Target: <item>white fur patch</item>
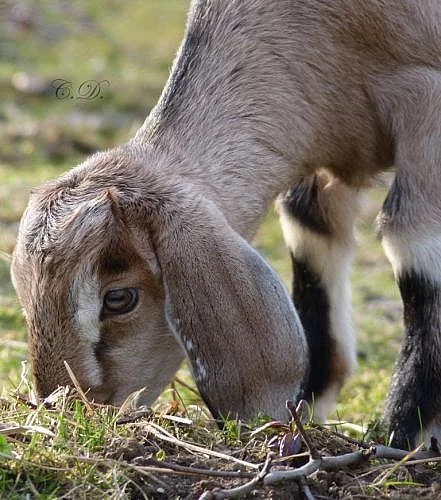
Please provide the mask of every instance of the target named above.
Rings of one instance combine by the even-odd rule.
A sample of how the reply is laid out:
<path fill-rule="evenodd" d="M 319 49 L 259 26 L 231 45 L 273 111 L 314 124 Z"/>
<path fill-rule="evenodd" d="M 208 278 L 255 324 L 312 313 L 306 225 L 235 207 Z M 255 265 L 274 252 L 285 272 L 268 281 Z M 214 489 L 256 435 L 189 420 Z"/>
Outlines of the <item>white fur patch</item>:
<path fill-rule="evenodd" d="M 333 384 L 327 388 L 325 392 L 320 395 L 320 397 L 314 400 L 313 413 L 313 421 L 316 423 L 325 423 L 327 418 L 331 412 L 335 410 L 337 400 L 341 389 L 340 384 Z"/>
<path fill-rule="evenodd" d="M 97 279 L 90 270 L 85 270 L 79 275 L 75 281 L 74 287 L 77 297 L 77 310 L 75 319 L 80 339 L 83 345 L 82 351 L 84 355 L 83 364 L 87 372 L 87 379 L 91 386 L 98 386 L 102 384 L 102 370 L 94 352 L 95 347 L 100 339 L 100 323 L 99 318 L 101 307 L 101 303 L 99 295 L 99 285 Z"/>
<path fill-rule="evenodd" d="M 394 235 L 388 234 L 384 235 L 382 243 L 385 253 L 392 265 L 396 278 L 408 271 L 413 271 L 423 276 L 435 284 L 441 284 L 441 236 L 439 229 L 427 234 L 418 235 L 415 231 L 410 231 L 404 235 Z"/>

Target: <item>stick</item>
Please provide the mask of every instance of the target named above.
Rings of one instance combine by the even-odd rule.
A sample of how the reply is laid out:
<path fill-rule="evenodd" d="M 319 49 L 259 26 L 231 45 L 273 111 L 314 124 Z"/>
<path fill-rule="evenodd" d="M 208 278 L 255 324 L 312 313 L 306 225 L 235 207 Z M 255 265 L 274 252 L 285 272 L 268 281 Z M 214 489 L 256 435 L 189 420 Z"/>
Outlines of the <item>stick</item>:
<path fill-rule="evenodd" d="M 191 392 L 196 396 L 197 396 L 200 401 L 201 399 L 200 393 L 196 390 L 196 389 L 177 377 L 175 377 L 173 381 L 181 385 Z"/>
<path fill-rule="evenodd" d="M 320 425 L 315 425 L 316 428 L 320 430 L 324 430 L 331 433 L 336 436 L 346 441 L 351 444 L 358 446 L 362 448 L 369 449 L 372 445 L 366 442 L 358 440 L 339 432 L 333 429 Z"/>
<path fill-rule="evenodd" d="M 189 450 L 226 460 L 235 462 L 245 467 L 254 469 L 258 469 L 260 467 L 258 465 L 235 458 L 235 457 L 211 450 L 189 443 L 180 440 L 176 438 L 169 433 L 165 434 L 162 429 L 158 431 L 159 426 L 154 425 L 156 424 L 149 423 L 147 426 L 148 430 L 156 437 L 161 440 L 171 443 Z"/>
<path fill-rule="evenodd" d="M 298 480 L 308 476 L 319 470 L 321 465 L 321 459 L 311 459 L 308 463 L 296 469 L 287 470 L 281 471 L 277 471 L 269 473 L 263 480 L 264 485 L 273 485 L 281 482 L 288 481 Z"/>
<path fill-rule="evenodd" d="M 144 467 L 153 469 L 157 472 L 166 473 L 173 473 L 181 475 L 202 475 L 218 477 L 241 478 L 252 478 L 256 475 L 250 472 L 238 471 L 224 471 L 204 469 L 184 466 L 167 462 L 162 462 L 150 459 L 149 461 L 154 465 L 140 466 L 138 467 Z"/>
<path fill-rule="evenodd" d="M 296 409 L 292 401 L 286 401 L 286 407 L 291 414 L 294 421 L 298 430 L 310 453 L 312 459 L 319 459 L 320 456 L 315 447 L 309 438 L 304 428 L 300 418 Z M 299 407 L 303 403 L 299 402 Z"/>
<path fill-rule="evenodd" d="M 381 474 L 381 477 L 374 481 L 373 485 L 376 486 L 383 484 L 399 467 L 403 465 L 411 459 L 419 450 L 422 446 L 421 444 L 419 447 L 414 450 L 410 452 L 398 462 L 395 464 L 388 470 Z"/>
<path fill-rule="evenodd" d="M 262 469 L 252 480 L 238 487 L 227 490 L 216 490 L 209 492 L 205 492 L 198 500 L 222 500 L 230 498 L 238 498 L 242 496 L 250 493 L 256 486 L 262 482 L 264 478 L 267 474 L 271 465 L 272 460 L 274 456 L 272 453 L 269 453 Z"/>
<path fill-rule="evenodd" d="M 307 483 L 305 478 L 303 478 L 298 481 L 298 482 L 302 492 L 306 499 L 307 500 L 316 500 L 315 496 L 312 493 Z"/>
<path fill-rule="evenodd" d="M 93 415 L 94 411 L 85 393 L 82 389 L 73 371 L 70 366 L 66 360 L 64 360 L 64 364 L 67 371 L 81 399 L 86 407 L 87 411 L 89 415 Z"/>

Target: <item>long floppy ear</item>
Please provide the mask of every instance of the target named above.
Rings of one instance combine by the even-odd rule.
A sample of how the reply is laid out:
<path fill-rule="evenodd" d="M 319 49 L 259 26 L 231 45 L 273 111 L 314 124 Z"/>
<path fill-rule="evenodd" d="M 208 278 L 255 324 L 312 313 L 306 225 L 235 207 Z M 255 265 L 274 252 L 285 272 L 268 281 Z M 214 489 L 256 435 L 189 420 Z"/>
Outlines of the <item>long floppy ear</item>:
<path fill-rule="evenodd" d="M 285 400 L 298 397 L 308 366 L 308 352 L 303 330 L 289 295 L 277 275 L 250 245 L 232 229 L 223 215 L 212 202 L 201 197 L 193 196 L 184 200 L 179 195 L 159 202 L 149 222 L 149 231 L 160 266 L 166 293 L 166 314 L 172 328 L 182 344 L 191 364 L 197 384 L 207 405 L 214 415 L 249 418 L 262 412 L 277 418 L 286 417 Z"/>

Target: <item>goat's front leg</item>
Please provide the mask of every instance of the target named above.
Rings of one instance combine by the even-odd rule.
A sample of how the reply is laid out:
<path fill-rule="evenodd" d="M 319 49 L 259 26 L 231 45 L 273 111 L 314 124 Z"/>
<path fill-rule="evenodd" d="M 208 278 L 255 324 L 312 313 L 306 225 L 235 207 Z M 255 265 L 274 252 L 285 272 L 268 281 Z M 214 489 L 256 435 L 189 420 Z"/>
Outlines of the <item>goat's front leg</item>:
<path fill-rule="evenodd" d="M 314 404 L 314 420 L 323 421 L 334 408 L 343 382 L 356 366 L 355 338 L 352 332 L 349 276 L 355 242 L 353 232 L 354 219 L 357 212 L 358 200 L 357 191 L 328 176 L 323 172 L 298 183 L 279 203 L 280 218 L 285 240 L 291 253 L 293 272 L 293 298 L 307 337 L 310 356 L 310 373 L 305 385 L 305 397 Z"/>
<path fill-rule="evenodd" d="M 385 418 L 392 434 L 392 443 L 399 447 L 416 447 L 423 439 L 427 447 L 438 448 L 441 444 L 441 72 L 421 67 L 417 67 L 384 78 L 380 83 L 380 108 L 389 118 L 389 125 L 394 136 L 395 150 L 396 177 L 379 216 L 379 228 L 386 253 L 392 264 L 402 298 L 404 309 L 405 334 L 385 408 Z"/>

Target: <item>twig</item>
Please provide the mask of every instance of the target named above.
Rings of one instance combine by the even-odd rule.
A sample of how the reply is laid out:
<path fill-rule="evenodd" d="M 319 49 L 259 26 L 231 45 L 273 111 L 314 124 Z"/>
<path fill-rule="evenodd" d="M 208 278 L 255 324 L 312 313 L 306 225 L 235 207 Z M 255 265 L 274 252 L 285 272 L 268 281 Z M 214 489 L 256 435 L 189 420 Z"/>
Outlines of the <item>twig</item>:
<path fill-rule="evenodd" d="M 274 458 L 273 464 L 282 464 L 285 462 L 291 462 L 296 459 L 301 458 L 310 457 L 310 453 L 307 451 L 304 452 L 280 457 L 280 456 L 275 459 Z"/>
<path fill-rule="evenodd" d="M 272 472 L 265 477 L 264 482 L 265 485 L 275 484 L 279 482 L 297 480 L 301 477 L 307 476 L 319 470 L 331 471 L 359 464 L 362 462 L 371 458 L 383 458 L 396 460 L 399 456 L 402 460 L 409 456 L 409 452 L 402 450 L 396 450 L 392 448 L 380 446 L 376 447 L 374 446 L 367 450 L 361 450 L 337 456 L 325 457 L 318 459 L 312 459 L 305 465 L 299 468 L 282 471 L 278 471 Z M 415 460 L 412 462 L 421 463 L 435 461 L 441 461 L 441 457 L 436 457 L 431 459 L 427 457 L 426 459 L 420 461 Z M 411 465 L 410 461 L 399 465 Z"/>
<path fill-rule="evenodd" d="M 128 415 L 134 411 L 136 411 L 137 406 L 137 402 L 141 394 L 145 391 L 146 387 L 142 387 L 142 388 L 129 394 L 119 408 L 117 413 L 114 418 L 114 421 L 117 422 L 121 419 L 126 415 Z"/>
<path fill-rule="evenodd" d="M 85 393 L 82 389 L 73 371 L 70 366 L 66 360 L 64 360 L 64 364 L 67 371 L 81 399 L 86 407 L 88 414 L 91 415 L 95 412 L 94 411 Z"/>
<path fill-rule="evenodd" d="M 130 470 L 134 471 L 146 477 L 161 487 L 168 490 L 169 486 L 164 482 L 160 479 L 153 475 L 154 472 L 159 472 L 156 467 L 146 467 L 138 466 L 122 461 L 116 460 L 109 458 L 99 458 L 79 456 L 71 456 L 70 459 L 74 462 L 86 463 L 108 467 L 121 467 Z"/>
<path fill-rule="evenodd" d="M 35 498 L 41 498 L 41 496 L 31 479 L 27 473 L 26 475 L 26 481 L 28 486 Z"/>
<path fill-rule="evenodd" d="M 160 427 L 154 424 L 150 423 L 147 426 L 148 430 L 157 438 L 163 441 L 165 441 L 189 450 L 222 459 L 235 462 L 245 467 L 254 469 L 258 469 L 260 467 L 258 465 L 238 459 L 230 455 L 229 455 L 205 448 L 189 443 L 180 440 L 173 436 L 169 432 L 165 433 Z"/>
<path fill-rule="evenodd" d="M 138 491 L 141 496 L 144 500 L 149 500 L 148 496 L 147 496 L 143 490 L 142 486 L 137 484 L 136 481 L 129 479 L 125 484 L 122 493 L 124 494 L 126 489 L 129 484 L 132 484 Z M 133 498 L 134 497 L 133 493 L 129 496 Z M 70 497 L 66 497 L 69 498 L 73 498 L 72 496 Z"/>
<path fill-rule="evenodd" d="M 168 462 L 162 462 L 151 459 L 148 461 L 153 465 L 141 466 L 135 466 L 140 467 L 150 468 L 152 471 L 164 473 L 176 473 L 180 475 L 200 475 L 218 477 L 241 478 L 252 478 L 256 475 L 250 472 L 240 471 L 223 471 L 190 467 L 180 465 Z"/>
<path fill-rule="evenodd" d="M 441 462 L 441 456 L 437 456 L 439 457 L 434 457 L 422 459 L 410 460 L 400 465 L 406 467 L 425 464 L 433 462 L 434 463 Z M 354 480 L 359 480 L 365 477 L 375 473 L 381 470 L 389 469 L 391 466 L 391 464 L 382 464 L 377 466 L 376 466 L 368 471 L 361 474 L 355 477 Z"/>
<path fill-rule="evenodd" d="M 175 415 L 171 415 L 165 414 L 160 416 L 160 418 L 174 422 L 179 424 L 186 425 L 190 426 L 194 424 L 193 420 L 189 419 L 190 418 L 180 417 Z"/>
<path fill-rule="evenodd" d="M 441 456 L 436 456 L 438 457 L 434 457 L 422 459 L 410 460 L 404 464 L 401 465 L 408 466 L 418 465 L 422 464 L 441 462 Z"/>
<path fill-rule="evenodd" d="M 54 433 L 48 429 L 42 426 L 38 425 L 12 425 L 0 424 L 0 435 L 13 436 L 19 434 L 25 434 L 29 433 L 30 434 L 37 433 L 46 435 L 50 437 L 55 437 Z"/>
<path fill-rule="evenodd" d="M 329 432 L 338 437 L 346 441 L 351 444 L 358 446 L 362 448 L 368 449 L 373 445 L 366 442 L 358 440 L 339 432 L 333 429 L 320 425 L 316 424 L 314 427 L 320 430 Z"/>
<path fill-rule="evenodd" d="M 256 429 L 250 434 L 250 438 L 254 437 L 260 433 L 265 431 L 269 429 L 282 429 L 286 431 L 289 431 L 289 425 L 285 423 L 278 421 L 270 421 L 272 422 L 268 422 Z"/>
<path fill-rule="evenodd" d="M 414 450 L 410 452 L 405 456 L 397 463 L 393 465 L 390 469 L 381 474 L 378 479 L 374 481 L 373 485 L 376 486 L 382 485 L 399 467 L 403 465 L 407 462 L 419 451 L 422 446 L 421 444 L 419 447 Z"/>
<path fill-rule="evenodd" d="M 210 492 L 205 492 L 198 500 L 222 500 L 230 498 L 239 498 L 244 495 L 248 494 L 259 484 L 263 481 L 268 472 L 271 465 L 272 460 L 274 456 L 273 453 L 269 453 L 263 466 L 262 470 L 250 481 L 238 487 L 226 490 L 214 490 Z"/>
<path fill-rule="evenodd" d="M 360 450 L 352 452 L 337 456 L 323 457 L 322 462 L 321 469 L 328 471 L 332 471 L 351 466 L 358 465 L 374 456 L 375 456 L 375 450 L 372 448 L 368 450 Z"/>
<path fill-rule="evenodd" d="M 403 450 L 382 445 L 358 440 L 337 431 L 321 425 L 315 425 L 316 428 L 320 430 L 325 430 L 340 438 L 344 439 L 349 443 L 365 449 L 375 448 L 375 458 L 383 458 L 393 460 L 400 460 L 409 454 L 409 451 Z M 415 454 L 412 456 L 416 459 L 425 461 L 439 456 L 436 452 L 429 450 L 414 450 Z"/>
<path fill-rule="evenodd" d="M 271 485 L 286 481 L 296 481 L 300 479 L 308 476 L 319 470 L 321 465 L 322 461 L 321 459 L 311 459 L 308 463 L 296 469 L 292 469 L 280 471 L 275 471 L 270 473 L 265 477 L 263 481 L 264 485 Z"/>
<path fill-rule="evenodd" d="M 312 442 L 306 432 L 296 409 L 292 401 L 286 401 L 286 407 L 291 414 L 294 421 L 296 425 L 297 429 L 306 445 L 310 453 L 312 459 L 316 459 L 320 458 L 320 456 Z M 303 403 L 300 401 L 299 406 Z"/>
<path fill-rule="evenodd" d="M 37 403 L 30 400 L 28 396 L 22 393 L 18 392 L 14 392 L 14 395 L 17 400 L 22 403 L 28 406 L 33 409 L 37 409 L 38 408 L 38 404 Z"/>
<path fill-rule="evenodd" d="M 177 439 L 175 436 L 164 428 L 152 422 L 150 422 L 149 421 L 148 426 L 167 436 L 172 439 Z M 142 426 L 140 427 L 145 427 L 145 423 L 144 422 L 138 425 Z"/>
<path fill-rule="evenodd" d="M 369 453 L 365 450 L 355 452 L 346 454 L 335 457 L 324 457 L 316 459 L 311 457 L 310 461 L 306 464 L 298 468 L 271 472 L 267 473 L 263 478 L 263 484 L 267 486 L 289 481 L 302 481 L 307 477 L 319 470 L 334 470 L 352 465 L 356 465 L 365 460 L 375 453 L 371 449 Z M 248 483 L 241 487 L 230 490 L 222 490 L 223 496 L 216 496 L 220 492 L 212 492 L 214 496 L 207 496 L 204 500 L 214 499 L 216 500 L 224 498 L 234 498 L 226 496 L 226 491 L 231 491 L 235 495 L 249 493 L 255 486 L 261 482 L 264 469 L 262 469 L 261 473 Z"/>
<path fill-rule="evenodd" d="M 292 469 L 272 472 L 265 477 L 264 482 L 265 485 L 271 485 L 282 482 L 297 480 L 310 475 L 319 470 L 325 470 L 327 471 L 334 470 L 346 467 L 350 465 L 357 465 L 370 456 L 365 451 L 360 451 L 333 457 L 324 457 L 317 459 L 311 459 L 308 463 L 296 469 Z"/>
<path fill-rule="evenodd" d="M 149 418 L 153 415 L 153 411 L 149 407 L 148 409 L 138 410 L 126 415 L 119 416 L 119 412 L 115 418 L 115 425 L 124 425 L 133 423 L 145 418 Z"/>
<path fill-rule="evenodd" d="M 173 381 L 181 385 L 191 392 L 196 396 L 197 396 L 199 400 L 201 400 L 201 396 L 199 392 L 194 388 L 188 384 L 177 377 L 175 377 Z"/>
<path fill-rule="evenodd" d="M 144 476 L 154 483 L 155 483 L 160 487 L 167 491 L 169 490 L 169 488 L 168 484 L 163 481 L 155 476 L 152 471 L 141 468 L 135 467 L 137 466 L 132 466 L 128 463 L 128 469 L 135 471 Z"/>
<path fill-rule="evenodd" d="M 298 482 L 301 490 L 306 499 L 307 500 L 316 500 L 315 496 L 312 493 L 307 483 L 306 478 L 301 478 Z"/>
<path fill-rule="evenodd" d="M 386 446 L 373 444 L 372 447 L 375 448 L 375 458 L 383 458 L 393 460 L 400 460 L 404 458 L 410 454 L 408 453 L 413 453 L 412 456 L 415 459 L 424 459 L 436 458 L 440 456 L 433 451 L 427 450 L 422 451 L 418 449 L 414 451 L 415 453 L 404 450 L 399 449 Z"/>

